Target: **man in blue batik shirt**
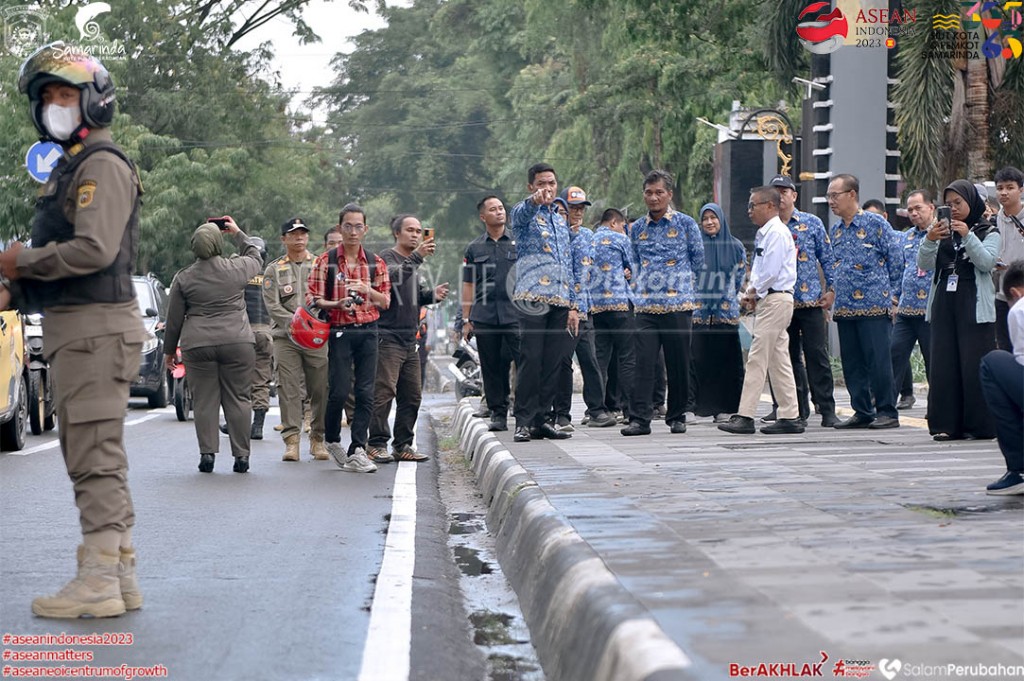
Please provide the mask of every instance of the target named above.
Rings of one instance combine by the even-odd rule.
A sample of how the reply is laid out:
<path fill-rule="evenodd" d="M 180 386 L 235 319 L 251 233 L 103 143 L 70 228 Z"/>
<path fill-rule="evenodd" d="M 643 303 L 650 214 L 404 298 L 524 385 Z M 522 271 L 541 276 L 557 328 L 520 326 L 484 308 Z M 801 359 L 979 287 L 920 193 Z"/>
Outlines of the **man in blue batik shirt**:
<path fill-rule="evenodd" d="M 779 189 L 780 203 L 779 217 L 792 233 L 797 250 L 797 280 L 794 292 L 794 309 L 792 319 L 787 330 L 789 337 L 789 350 L 796 386 L 800 420 L 806 422 L 810 415 L 809 392 L 821 414 L 823 427 L 834 427 L 838 420 L 835 409 L 834 386 L 828 348 L 826 310 L 832 306 L 835 297 L 832 247 L 822 221 L 813 215 L 795 209 L 798 194 L 795 183 L 786 175 L 777 175 L 768 184 Z M 819 266 L 825 282 L 823 290 Z"/>
<path fill-rule="evenodd" d="M 576 294 L 580 323 L 574 346 L 574 351 L 579 364 L 583 380 L 583 398 L 586 405 L 586 415 L 583 423 L 612 426 L 617 423 L 613 416 L 604 413 L 604 389 L 594 344 L 594 327 L 589 318 L 590 298 L 589 286 L 594 256 L 594 232 L 583 225 L 586 207 L 592 205 L 581 187 L 571 186 L 564 190 L 556 201 L 564 205 L 570 233 L 570 248 L 576 286 Z M 566 358 L 559 373 L 557 390 L 554 402 L 554 425 L 559 431 L 574 432 L 571 422 L 571 410 L 573 394 L 572 352 Z"/>
<path fill-rule="evenodd" d="M 899 427 L 891 359 L 891 309 L 899 293 L 903 267 L 903 257 L 891 226 L 882 216 L 861 210 L 859 204 L 859 181 L 854 175 L 838 174 L 830 181 L 826 196 L 831 210 L 840 219 L 832 225 L 830 235 L 834 254 L 835 298 L 833 313 L 839 332 L 843 372 L 855 414 L 834 427 L 841 429 L 858 428 L 882 429 Z"/>
<path fill-rule="evenodd" d="M 563 439 L 571 437 L 570 433 L 559 431 L 544 420 L 553 404 L 557 382 L 553 379 L 564 359 L 572 350 L 579 327 L 575 279 L 570 250 L 570 236 L 566 221 L 553 207 L 559 184 L 554 170 L 549 164 L 539 163 L 529 168 L 527 186 L 531 196 L 514 206 L 511 212 L 512 233 L 517 249 L 516 276 L 513 300 L 519 312 L 521 335 L 514 414 L 516 419 L 515 442 L 525 442 L 540 438 Z"/>
<path fill-rule="evenodd" d="M 915 343 L 920 345 L 927 376 L 930 363 L 930 325 L 926 318 L 927 305 L 933 271 L 920 269 L 917 264 L 917 253 L 935 219 L 935 205 L 929 190 L 915 190 L 908 195 L 907 208 L 912 227 L 904 232 L 897 234 L 903 257 L 903 271 L 900 296 L 893 326 L 891 348 L 895 388 L 899 391 L 905 384 L 907 375 L 911 371 L 910 359 Z M 897 409 L 911 408 L 915 400 L 911 385 L 910 392 L 903 395 L 897 405 Z"/>
<path fill-rule="evenodd" d="M 671 208 L 674 180 L 670 174 L 662 170 L 653 170 L 646 177 L 642 188 L 649 214 L 631 224 L 630 234 L 637 271 L 634 278 L 634 296 L 637 328 L 635 377 L 630 407 L 630 423 L 620 431 L 625 436 L 645 435 L 651 432 L 650 423 L 653 416 L 652 399 L 659 351 L 663 349 L 667 373 L 668 403 L 665 421 L 672 433 L 686 433 L 685 409 L 689 391 L 690 340 L 693 311 L 696 307 L 694 274 L 704 268 L 704 249 L 700 230 L 693 218 Z"/>
<path fill-rule="evenodd" d="M 629 282 L 635 269 L 632 245 L 625 233 L 626 222 L 622 212 L 610 207 L 603 213 L 601 222 L 594 235 L 595 245 L 594 261 L 591 271 L 590 294 L 590 311 L 593 318 L 596 352 L 604 389 L 604 411 L 611 415 L 618 410 L 627 412 L 631 393 L 635 367 L 634 338 L 635 330 L 631 291 Z M 591 420 L 589 426 L 604 427 L 607 419 Z M 613 370 L 616 379 L 613 386 L 609 379 Z"/>

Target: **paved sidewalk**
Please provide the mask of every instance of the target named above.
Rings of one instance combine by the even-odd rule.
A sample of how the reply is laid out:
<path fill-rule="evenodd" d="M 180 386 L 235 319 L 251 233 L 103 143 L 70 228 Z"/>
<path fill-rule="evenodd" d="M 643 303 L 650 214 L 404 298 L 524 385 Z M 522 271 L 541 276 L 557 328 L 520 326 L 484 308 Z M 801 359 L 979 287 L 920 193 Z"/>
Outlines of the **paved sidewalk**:
<path fill-rule="evenodd" d="M 814 417 L 806 434 L 789 436 L 729 436 L 707 420 L 676 436 L 658 421 L 651 436 L 624 438 L 616 428 L 577 428 L 571 440 L 513 444 L 511 431 L 492 438 L 462 403 L 456 425 L 493 511 L 489 519 L 505 548 L 501 561 L 514 586 L 534 599 L 538 583 L 574 566 L 549 564 L 517 583 L 517 574 L 547 556 L 544 540 L 530 533 L 576 533 L 610 571 L 622 592 L 606 607 L 585 592 L 566 606 L 551 600 L 523 608 L 527 618 L 561 618 L 562 625 L 529 623 L 549 678 L 658 678 L 727 679 L 742 666 L 784 679 L 811 672 L 826 654 L 820 677 L 835 678 L 838 660 L 864 661 L 875 679 L 1024 678 L 1024 497 L 987 497 L 983 488 L 1005 470 L 995 442 L 936 443 L 923 428 L 924 400 L 902 415 L 903 428 L 884 431 L 822 429 Z M 648 612 L 670 641 L 656 640 L 654 656 L 664 661 L 630 673 L 575 668 L 564 660 L 580 653 L 566 631 L 582 607 L 589 613 L 582 626 L 609 618 L 606 629 L 622 621 L 622 597 L 639 602 L 641 619 Z M 527 507 L 539 500 L 517 502 L 516 494 L 527 489 L 549 501 L 561 526 L 531 521 Z M 596 655 L 629 655 L 629 645 L 604 634 Z M 986 665 L 987 669 L 949 670 L 949 664 Z M 755 669 L 761 663 L 793 663 L 793 667 Z M 534 541 L 536 555 L 524 555 Z M 508 467 L 518 463 L 525 475 Z M 560 669 L 552 676 L 550 660 Z"/>

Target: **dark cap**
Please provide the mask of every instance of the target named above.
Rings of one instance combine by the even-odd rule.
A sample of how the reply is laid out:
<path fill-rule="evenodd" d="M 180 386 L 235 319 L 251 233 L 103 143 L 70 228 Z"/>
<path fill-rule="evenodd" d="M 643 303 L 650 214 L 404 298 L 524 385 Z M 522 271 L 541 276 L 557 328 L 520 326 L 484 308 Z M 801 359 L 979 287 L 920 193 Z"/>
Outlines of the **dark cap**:
<path fill-rule="evenodd" d="M 577 186 L 569 186 L 562 194 L 561 198 L 563 198 L 568 205 L 584 205 L 589 206 L 593 204 L 588 199 L 583 189 Z"/>
<path fill-rule="evenodd" d="M 303 230 L 308 233 L 310 231 L 301 218 L 292 218 L 281 225 L 281 234 L 284 235 L 296 230 Z"/>
<path fill-rule="evenodd" d="M 769 181 L 768 185 L 774 187 L 790 189 L 796 191 L 797 187 L 791 178 L 785 175 L 776 175 Z"/>

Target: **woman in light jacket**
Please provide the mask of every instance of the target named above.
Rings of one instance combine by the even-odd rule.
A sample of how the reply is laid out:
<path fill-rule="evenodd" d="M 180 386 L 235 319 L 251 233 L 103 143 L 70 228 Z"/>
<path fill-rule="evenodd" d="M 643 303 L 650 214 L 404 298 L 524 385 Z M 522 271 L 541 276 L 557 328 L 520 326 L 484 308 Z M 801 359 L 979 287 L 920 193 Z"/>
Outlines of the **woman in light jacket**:
<path fill-rule="evenodd" d="M 927 417 L 930 432 L 935 440 L 990 439 L 995 436 L 994 425 L 983 398 L 979 376 L 980 359 L 995 346 L 995 292 L 991 272 L 995 266 L 1001 243 L 1000 233 L 984 215 L 986 205 L 973 184 L 966 180 L 957 180 L 945 189 L 944 201 L 950 208 L 952 219 L 948 224 L 944 219 L 932 224 L 918 253 L 918 266 L 924 270 L 934 269 L 928 304 L 927 318 L 931 328 L 931 360 Z"/>
<path fill-rule="evenodd" d="M 206 223 L 197 228 L 192 236 L 191 247 L 198 260 L 179 272 L 172 281 L 165 338 L 165 349 L 171 354 L 180 345 L 194 401 L 194 419 L 200 454 L 199 472 L 213 472 L 215 454 L 219 451 L 219 409 L 223 408 L 228 427 L 235 472 L 244 474 L 249 469 L 252 374 L 255 362 L 254 336 L 249 324 L 244 299 L 244 290 L 248 281 L 262 270 L 259 240 L 247 237 L 229 217 L 223 230 L 213 223 Z M 233 237 L 241 257 L 226 258 L 222 256 L 224 241 L 223 233 Z M 166 356 L 168 368 L 173 367 L 174 353 Z"/>

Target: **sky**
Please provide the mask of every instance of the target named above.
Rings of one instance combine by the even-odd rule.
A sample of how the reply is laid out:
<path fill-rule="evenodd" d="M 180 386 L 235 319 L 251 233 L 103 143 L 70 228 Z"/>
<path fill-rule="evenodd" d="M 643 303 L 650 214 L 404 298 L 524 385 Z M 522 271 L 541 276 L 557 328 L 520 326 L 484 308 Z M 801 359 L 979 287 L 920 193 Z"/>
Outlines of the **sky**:
<path fill-rule="evenodd" d="M 314 87 L 329 85 L 333 78 L 330 61 L 339 52 L 349 52 L 354 48 L 350 38 L 366 30 L 378 29 L 384 26 L 384 19 L 373 13 L 361 13 L 350 8 L 346 0 L 337 0 L 330 2 L 323 0 L 312 0 L 304 12 L 305 21 L 320 35 L 322 42 L 299 46 L 297 38 L 292 35 L 292 27 L 286 18 L 279 17 L 249 35 L 237 44 L 238 49 L 247 50 L 267 41 L 272 41 L 275 53 L 274 68 L 280 72 L 284 88 L 299 90 L 293 101 L 293 105 L 309 111 L 303 102 Z M 312 116 L 316 122 L 324 122 L 324 112 L 315 111 Z"/>

